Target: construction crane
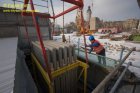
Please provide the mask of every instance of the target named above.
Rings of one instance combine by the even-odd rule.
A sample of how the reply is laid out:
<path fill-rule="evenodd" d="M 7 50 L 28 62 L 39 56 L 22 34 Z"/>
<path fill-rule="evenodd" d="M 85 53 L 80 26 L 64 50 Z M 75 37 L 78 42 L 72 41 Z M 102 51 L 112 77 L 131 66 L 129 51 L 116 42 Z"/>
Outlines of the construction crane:
<path fill-rule="evenodd" d="M 88 8 L 86 12 L 86 20 L 84 20 L 85 24 L 84 22 L 85 34 L 91 35 L 89 34 L 94 34 L 92 33 L 94 32 L 90 31 L 90 21 L 92 13 L 90 6 L 88 6 Z M 76 22 L 77 27 L 81 35 L 82 33 L 83 35 L 84 30 L 82 25 L 81 24 L 81 18 L 82 20 L 81 15 L 81 10 L 77 9 Z"/>

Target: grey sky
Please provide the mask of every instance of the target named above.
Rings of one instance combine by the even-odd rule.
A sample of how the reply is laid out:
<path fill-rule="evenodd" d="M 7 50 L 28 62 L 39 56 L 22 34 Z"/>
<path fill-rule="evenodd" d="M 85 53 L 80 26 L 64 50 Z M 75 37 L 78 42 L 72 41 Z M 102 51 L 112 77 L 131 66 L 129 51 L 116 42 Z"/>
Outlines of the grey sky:
<path fill-rule="evenodd" d="M 131 18 L 139 18 L 140 20 L 140 8 L 138 7 L 137 0 L 85 0 L 85 3 L 84 12 L 86 12 L 88 5 L 91 5 L 93 1 L 93 7 L 92 16 L 95 16 L 106 21 L 121 20 L 123 20 Z M 62 10 L 62 2 L 59 1 L 61 0 L 53 0 L 55 12 L 56 14 L 62 12 L 63 8 Z M 76 13 L 76 11 L 74 11 L 65 15 L 65 23 L 68 23 L 72 21 L 75 21 Z M 45 5 L 47 4 L 43 2 L 39 2 L 42 0 L 33 0 L 35 4 L 36 3 L 39 4 Z M 56 20 L 56 23 L 62 25 L 62 17 L 61 17 Z M 0 5 L 2 5 L 2 2 L 11 3 L 12 3 L 11 0 L 0 0 Z M 47 9 L 38 7 L 35 8 L 38 8 L 40 12 L 47 12 Z M 71 6 L 70 4 L 66 4 L 65 2 L 65 9 Z M 51 12 L 51 7 L 50 9 L 50 14 Z M 23 1 L 25 0 L 21 0 Z"/>
<path fill-rule="evenodd" d="M 97 16 L 101 18 L 101 19 L 108 20 L 122 20 L 130 18 L 140 18 L 140 8 L 138 7 L 137 0 L 94 0 L 94 7 L 93 16 Z"/>

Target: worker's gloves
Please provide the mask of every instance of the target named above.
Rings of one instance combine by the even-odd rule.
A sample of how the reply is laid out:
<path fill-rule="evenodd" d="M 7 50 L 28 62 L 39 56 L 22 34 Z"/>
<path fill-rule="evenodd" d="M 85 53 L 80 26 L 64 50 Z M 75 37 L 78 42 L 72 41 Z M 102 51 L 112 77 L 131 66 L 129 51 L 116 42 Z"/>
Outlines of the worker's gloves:
<path fill-rule="evenodd" d="M 88 47 L 90 46 L 86 44 L 86 47 Z"/>

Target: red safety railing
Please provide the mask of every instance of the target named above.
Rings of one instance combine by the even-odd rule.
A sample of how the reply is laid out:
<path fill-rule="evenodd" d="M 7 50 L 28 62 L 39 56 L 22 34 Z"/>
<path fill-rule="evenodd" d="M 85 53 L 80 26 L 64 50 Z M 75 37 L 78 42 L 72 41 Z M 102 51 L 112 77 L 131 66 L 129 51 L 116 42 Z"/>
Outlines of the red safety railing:
<path fill-rule="evenodd" d="M 24 0 L 24 4 L 23 9 L 22 16 L 32 16 L 33 20 L 37 33 L 37 34 L 40 44 L 44 59 L 44 60 L 46 64 L 46 66 L 45 70 L 48 74 L 51 81 L 52 80 L 51 73 L 51 69 L 47 60 L 47 56 L 43 42 L 43 40 L 41 34 L 40 28 L 38 23 L 36 19 L 36 15 L 37 17 L 46 18 L 50 18 L 55 19 L 61 16 L 74 10 L 80 8 L 82 11 L 83 5 L 84 7 L 83 0 L 62 0 L 62 1 L 72 4 L 74 4 L 74 6 L 72 6 L 72 7 L 68 9 L 63 11 L 63 12 L 60 13 L 55 15 L 53 13 L 53 16 L 43 13 L 40 13 L 34 12 L 35 10 L 33 2 L 33 0 L 28 0 Z M 30 4 L 31 8 L 31 13 L 26 13 L 28 3 L 29 4 Z M 87 52 L 86 48 L 85 46 L 86 61 L 86 63 L 88 63 Z M 84 20 L 82 16 L 82 26 L 84 27 L 84 22 L 83 24 Z M 84 34 L 84 40 L 86 46 L 86 41 L 85 36 Z M 22 19 L 25 20 L 25 19 L 26 18 Z M 82 15 L 83 17 L 83 14 L 81 14 Z M 28 2 L 30 1 L 30 3 Z"/>

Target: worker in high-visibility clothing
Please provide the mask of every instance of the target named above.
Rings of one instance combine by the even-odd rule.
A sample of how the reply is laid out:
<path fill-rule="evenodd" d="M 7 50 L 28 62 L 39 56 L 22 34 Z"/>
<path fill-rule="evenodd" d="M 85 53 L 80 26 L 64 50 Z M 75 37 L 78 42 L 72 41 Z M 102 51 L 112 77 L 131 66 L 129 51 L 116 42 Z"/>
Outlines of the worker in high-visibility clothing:
<path fill-rule="evenodd" d="M 89 39 L 91 43 L 90 45 L 86 45 L 86 47 L 90 47 L 91 49 L 89 51 L 90 54 L 92 51 L 96 53 L 98 56 L 99 63 L 101 63 L 101 59 L 103 59 L 103 64 L 106 64 L 105 53 L 105 49 L 101 43 L 97 40 L 96 40 L 92 34 L 91 36 L 90 34 Z"/>

